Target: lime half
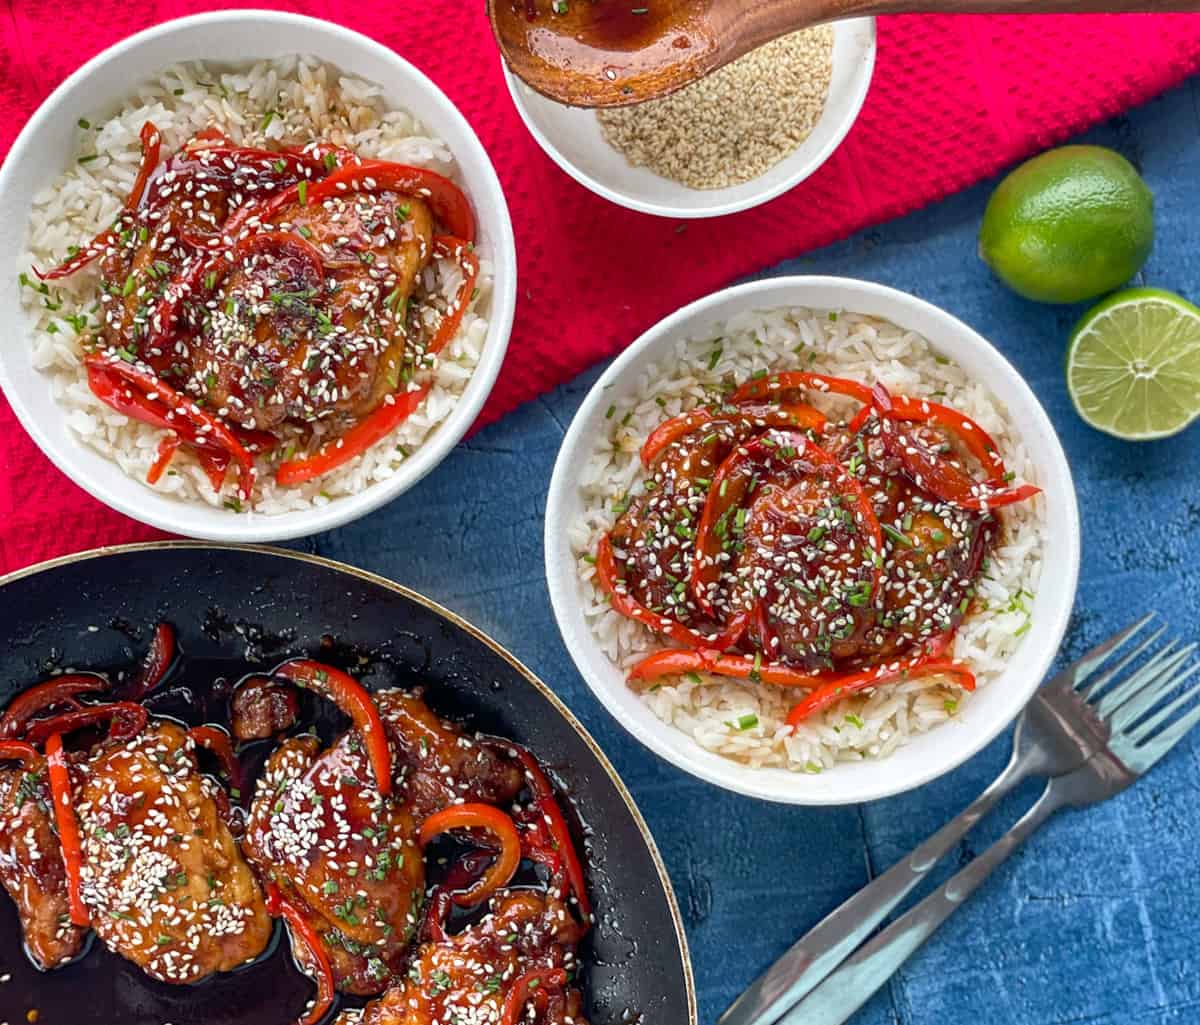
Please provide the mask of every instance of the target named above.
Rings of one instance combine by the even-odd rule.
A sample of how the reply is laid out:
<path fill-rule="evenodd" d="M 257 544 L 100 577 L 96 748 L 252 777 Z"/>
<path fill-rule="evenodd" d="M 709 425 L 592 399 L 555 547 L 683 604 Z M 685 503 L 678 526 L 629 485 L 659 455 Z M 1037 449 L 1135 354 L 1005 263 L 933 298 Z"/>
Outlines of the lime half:
<path fill-rule="evenodd" d="M 1078 413 L 1091 426 L 1125 440 L 1148 440 L 1170 436 L 1184 429 L 1200 415 L 1200 308 L 1170 292 L 1148 288 L 1136 288 L 1115 293 L 1090 310 L 1073 330 L 1067 353 L 1067 388 Z"/>

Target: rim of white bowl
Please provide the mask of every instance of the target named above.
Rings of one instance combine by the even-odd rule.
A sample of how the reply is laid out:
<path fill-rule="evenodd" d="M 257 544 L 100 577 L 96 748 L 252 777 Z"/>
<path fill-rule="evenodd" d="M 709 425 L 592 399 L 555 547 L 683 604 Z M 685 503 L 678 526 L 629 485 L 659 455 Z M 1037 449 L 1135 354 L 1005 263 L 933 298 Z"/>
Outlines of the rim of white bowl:
<path fill-rule="evenodd" d="M 407 491 L 439 465 L 471 427 L 496 383 L 509 343 L 515 313 L 517 268 L 514 233 L 504 192 L 491 159 L 470 123 L 437 84 L 405 57 L 361 33 L 318 18 L 261 8 L 209 12 L 174 19 L 127 37 L 93 57 L 60 83 L 27 121 L 0 168 L 0 203 L 5 195 L 12 169 L 28 158 L 46 124 L 57 114 L 59 108 L 99 69 L 167 36 L 222 24 L 234 31 L 284 25 L 313 33 L 313 50 L 302 51 L 325 61 L 319 50 L 321 36 L 367 51 L 427 92 L 443 121 L 428 126 L 433 132 L 450 123 L 462 134 L 484 184 L 485 197 L 472 197 L 478 217 L 486 226 L 495 270 L 488 331 L 470 380 L 450 413 L 391 477 L 322 506 L 274 515 L 234 512 L 171 498 L 149 490 L 128 499 L 109 486 L 110 475 L 81 473 L 72 452 L 65 451 L 46 434 L 39 419 L 10 379 L 4 359 L 0 358 L 0 385 L 20 423 L 51 462 L 74 483 L 109 507 L 150 526 L 203 540 L 246 542 L 281 541 L 312 535 L 363 517 Z M 114 475 L 127 476 L 116 463 L 106 459 Z M 16 230 L 25 232 L 28 222 L 27 209 Z M 454 150 L 456 163 L 462 160 L 462 149 Z M 223 58 L 217 55 L 202 59 L 220 63 Z M 25 341 L 24 321 L 19 336 Z"/>
<path fill-rule="evenodd" d="M 943 309 L 903 291 L 869 281 L 831 276 L 797 276 L 765 279 L 724 289 L 687 305 L 649 329 L 620 354 L 593 385 L 568 427 L 557 457 L 547 498 L 544 539 L 546 576 L 554 614 L 566 648 L 593 693 L 615 719 L 643 745 L 678 768 L 723 789 L 779 803 L 820 806 L 859 803 L 910 791 L 960 766 L 987 745 L 1014 720 L 1048 672 L 1059 649 L 1074 604 L 1080 560 L 1080 526 L 1075 492 L 1065 452 L 1045 411 L 1024 379 L 1000 352 L 972 328 Z M 754 769 L 703 748 L 684 732 L 662 721 L 628 689 L 619 670 L 601 650 L 582 612 L 580 586 L 568 536 L 575 512 L 582 508 L 577 475 L 609 405 L 631 390 L 638 363 L 649 350 L 668 347 L 743 309 L 767 310 L 799 306 L 874 314 L 914 330 L 961 364 L 965 352 L 987 367 L 989 388 L 1013 417 L 1015 404 L 1031 423 L 1020 434 L 1037 469 L 1047 500 L 1046 528 L 1061 534 L 1046 548 L 1029 630 L 1013 657 L 1024 662 L 1022 679 L 1010 680 L 1008 668 L 981 693 L 1002 693 L 1003 710 L 974 730 L 967 744 L 927 744 L 929 759 L 909 772 L 899 772 L 897 759 L 921 740 L 937 736 L 954 740 L 950 722 L 918 735 L 885 759 L 841 763 L 815 776 L 780 768 Z M 872 308 L 856 309 L 846 298 Z"/>
<path fill-rule="evenodd" d="M 589 190 L 619 206 L 656 216 L 680 219 L 701 219 L 717 217 L 757 207 L 791 190 L 815 173 L 832 155 L 842 143 L 857 120 L 869 91 L 877 56 L 877 23 L 873 16 L 851 19 L 864 24 L 869 34 L 869 44 L 865 49 L 854 79 L 854 89 L 844 115 L 824 145 L 791 174 L 772 185 L 738 200 L 714 201 L 707 206 L 683 207 L 640 199 L 605 184 L 579 167 L 543 132 L 531 113 L 521 90 L 528 89 L 501 58 L 502 71 L 513 103 L 526 128 L 545 153 L 568 175 Z M 735 187 L 744 187 L 760 179 L 752 179 Z M 715 188 L 714 195 L 728 190 Z"/>

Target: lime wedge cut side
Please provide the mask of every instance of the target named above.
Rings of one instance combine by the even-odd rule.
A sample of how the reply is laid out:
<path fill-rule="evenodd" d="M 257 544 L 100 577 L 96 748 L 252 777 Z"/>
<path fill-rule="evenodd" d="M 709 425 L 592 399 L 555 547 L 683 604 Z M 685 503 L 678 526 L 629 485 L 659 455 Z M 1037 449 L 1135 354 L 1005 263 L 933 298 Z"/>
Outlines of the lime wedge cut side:
<path fill-rule="evenodd" d="M 1115 293 L 1090 310 L 1073 330 L 1067 353 L 1067 388 L 1078 413 L 1090 426 L 1125 440 L 1150 440 L 1177 434 L 1200 416 L 1200 309 L 1171 292 L 1148 288 L 1134 288 Z"/>

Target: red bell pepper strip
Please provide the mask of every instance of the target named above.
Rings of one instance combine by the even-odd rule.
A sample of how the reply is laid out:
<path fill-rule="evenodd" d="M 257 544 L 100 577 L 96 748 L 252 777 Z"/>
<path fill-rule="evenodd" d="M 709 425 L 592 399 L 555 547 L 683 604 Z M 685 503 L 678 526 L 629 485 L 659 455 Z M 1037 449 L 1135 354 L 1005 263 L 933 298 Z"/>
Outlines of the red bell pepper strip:
<path fill-rule="evenodd" d="M 761 437 L 736 449 L 721 463 L 714 475 L 696 531 L 695 546 L 689 584 L 693 597 L 702 610 L 711 616 L 715 615 L 710 588 L 720 578 L 721 568 L 720 556 L 726 540 L 718 536 L 718 524 L 728 519 L 728 513 L 746 497 L 760 467 L 772 464 L 805 462 L 813 464 L 837 493 L 855 499 L 858 527 L 867 534 L 872 551 L 880 554 L 883 549 L 881 528 L 872 503 L 859 481 L 851 475 L 831 456 L 802 434 L 781 432 L 771 438 Z M 877 563 L 873 568 L 873 593 L 878 593 L 882 569 Z M 749 616 L 752 610 L 740 610 L 739 615 Z"/>
<path fill-rule="evenodd" d="M 574 845 L 567 823 L 559 805 L 553 786 L 536 758 L 525 748 L 512 742 L 501 741 L 499 744 L 514 752 L 521 763 L 533 798 L 534 821 L 548 833 L 548 843 L 554 854 L 561 858 L 565 875 L 584 922 L 591 923 L 592 910 L 581 861 Z"/>
<path fill-rule="evenodd" d="M 156 625 L 150 646 L 140 668 L 124 691 L 123 696 L 127 701 L 137 701 L 153 690 L 162 682 L 175 655 L 175 631 L 169 622 L 163 621 Z"/>
<path fill-rule="evenodd" d="M 159 481 L 182 443 L 178 437 L 173 435 L 166 435 L 160 441 L 157 447 L 155 460 L 147 472 L 146 479 L 147 483 L 154 485 Z"/>
<path fill-rule="evenodd" d="M 203 439 L 203 443 L 226 450 L 239 467 L 239 488 L 243 498 L 248 500 L 252 492 L 255 473 L 253 458 L 239 439 L 221 420 L 200 408 L 193 400 L 178 392 L 151 372 L 120 360 L 92 354 L 84 359 L 89 371 L 89 381 L 98 397 L 120 411 L 139 419 L 146 419 L 134 411 L 145 409 L 147 403 L 161 402 L 167 412 L 164 417 L 174 430 L 177 417 L 181 435 L 190 440 L 189 435 Z M 106 372 L 120 378 L 128 385 L 140 389 L 142 400 L 123 401 L 114 389 L 99 375 L 91 374 L 92 369 Z M 96 383 L 100 385 L 101 390 L 97 392 Z"/>
<path fill-rule="evenodd" d="M 563 989 L 568 979 L 563 969 L 538 968 L 527 971 L 518 977 L 506 994 L 499 1025 L 519 1025 L 526 1004 L 539 989 Z"/>
<path fill-rule="evenodd" d="M 946 502 L 967 510 L 977 511 L 997 508 L 1024 500 L 1040 493 L 1040 488 L 1026 483 L 1012 487 L 1004 480 L 975 481 L 957 466 L 932 451 L 924 443 L 894 430 L 890 413 L 884 413 L 879 437 L 887 449 L 901 464 L 917 486 Z"/>
<path fill-rule="evenodd" d="M 452 865 L 444 881 L 434 887 L 428 899 L 420 936 L 425 940 L 442 944 L 449 939 L 446 924 L 456 892 L 463 891 L 476 884 L 492 864 L 494 857 L 493 852 L 486 850 L 475 850 L 463 855 Z"/>
<path fill-rule="evenodd" d="M 73 925 L 86 928 L 90 923 L 90 916 L 82 897 L 82 882 L 81 875 L 83 859 L 81 839 L 72 801 L 70 773 L 60 734 L 54 733 L 47 738 L 46 749 L 49 782 L 68 890 L 70 920 Z"/>
<path fill-rule="evenodd" d="M 109 684 L 104 678 L 89 674 L 64 674 L 33 686 L 20 693 L 8 706 L 0 723 L 0 738 L 13 738 L 21 736 L 29 723 L 37 714 L 58 705 L 65 705 L 74 710 L 81 707 L 76 698 L 83 694 L 94 693 L 108 688 Z"/>
<path fill-rule="evenodd" d="M 788 371 L 772 375 L 753 378 L 744 383 L 733 393 L 732 401 L 737 402 L 777 398 L 781 392 L 792 389 L 804 388 L 820 392 L 845 395 L 865 404 L 872 403 L 871 389 L 860 383 L 848 379 L 803 371 Z"/>
<path fill-rule="evenodd" d="M 208 750 L 218 759 L 228 783 L 234 800 L 239 802 L 244 791 L 244 777 L 241 763 L 235 754 L 230 735 L 219 727 L 206 725 L 189 728 L 188 734 L 196 744 Z"/>
<path fill-rule="evenodd" d="M 223 487 L 230 459 L 227 453 L 205 449 L 196 449 L 194 453 L 203 471 L 208 478 L 214 492 L 219 492 Z"/>
<path fill-rule="evenodd" d="M 140 134 L 142 154 L 138 172 L 132 189 L 125 201 L 121 217 L 133 211 L 140 203 L 151 173 L 158 163 L 162 137 L 152 122 L 148 121 L 143 124 Z M 65 261 L 44 274 L 33 268 L 36 276 L 42 280 L 58 279 L 69 276 L 89 263 L 120 239 L 116 228 L 103 231 L 89 243 Z"/>
<path fill-rule="evenodd" d="M 195 425 L 172 414 L 165 403 L 149 399 L 141 392 L 130 389 L 120 374 L 110 371 L 108 362 L 100 360 L 88 368 L 89 388 L 107 405 L 132 418 L 178 434 L 187 447 L 218 452 L 227 458 L 221 470 L 228 464 L 228 451 L 217 447 L 217 440 L 201 434 Z M 250 453 L 270 452 L 278 443 L 278 439 L 270 432 L 243 428 L 233 425 L 228 428 Z"/>
<path fill-rule="evenodd" d="M 36 744 L 55 734 L 65 734 L 90 726 L 106 722 L 110 724 L 108 739 L 121 741 L 134 737 L 144 729 L 149 719 L 148 711 L 141 705 L 127 700 L 83 707 L 30 723 L 26 731 L 26 736 L 29 741 Z"/>
<path fill-rule="evenodd" d="M 378 160 L 365 160 L 360 163 L 341 167 L 319 182 L 308 185 L 303 203 L 316 204 L 330 198 L 357 191 L 372 192 L 386 190 L 416 196 L 426 200 L 439 221 L 448 229 L 450 234 L 471 243 L 476 241 L 475 217 L 468 199 L 459 187 L 447 178 L 427 169 Z M 292 186 L 289 197 L 280 207 L 299 198 L 299 190 Z"/>
<path fill-rule="evenodd" d="M 376 704 L 368 691 L 349 675 L 333 667 L 312 660 L 297 659 L 284 662 L 272 674 L 330 699 L 350 718 L 362 736 L 380 795 L 387 797 L 392 791 L 392 758 L 388 738 Z"/>
<path fill-rule="evenodd" d="M 474 294 L 479 271 L 479 262 L 473 250 L 473 244 L 461 238 L 442 235 L 433 238 L 433 251 L 435 255 L 456 259 L 462 269 L 463 281 L 455 298 L 439 324 L 437 330 L 426 351 L 431 354 L 437 354 L 452 340 L 458 329 L 464 314 Z"/>
<path fill-rule="evenodd" d="M 955 409 L 928 400 L 899 395 L 891 395 L 885 387 L 877 383 L 872 390 L 872 405 L 863 408 L 849 425 L 851 432 L 857 432 L 872 414 L 892 420 L 936 424 L 958 439 L 979 462 L 989 478 L 1005 477 L 1006 469 L 995 442 L 985 430 L 969 417 Z"/>
<path fill-rule="evenodd" d="M 362 453 L 389 434 L 409 417 L 420 406 L 431 386 L 423 385 L 416 390 L 397 393 L 388 397 L 374 410 L 339 437 L 311 455 L 282 462 L 276 470 L 276 481 L 283 486 L 295 486 L 327 473 Z"/>
<path fill-rule="evenodd" d="M 635 689 L 645 689 L 663 677 L 681 675 L 692 672 L 744 679 L 785 687 L 814 688 L 821 686 L 825 678 L 795 669 L 784 664 L 765 661 L 761 656 L 725 655 L 710 649 L 667 649 L 653 653 L 637 663 L 628 674 L 628 680 Z"/>
<path fill-rule="evenodd" d="M 322 1020 L 333 1004 L 335 992 L 335 981 L 327 949 L 314 926 L 298 907 L 282 895 L 274 882 L 268 882 L 265 888 L 267 909 L 271 915 L 283 917 L 291 929 L 294 953 L 296 946 L 302 944 L 308 957 L 297 954 L 295 958 L 313 972 L 317 989 L 313 1004 L 306 1014 L 296 1020 L 295 1025 L 313 1025 Z"/>
<path fill-rule="evenodd" d="M 709 407 L 698 407 L 663 422 L 649 434 L 641 449 L 640 457 L 644 466 L 649 467 L 663 450 L 681 438 L 691 434 L 716 419 L 729 418 L 746 421 L 755 426 L 782 428 L 792 427 L 822 433 L 827 423 L 826 418 L 814 408 L 802 403 L 789 403 L 778 405 L 747 405 L 734 410 L 714 410 Z"/>
<path fill-rule="evenodd" d="M 895 665 L 877 667 L 871 670 L 831 677 L 825 680 L 789 712 L 787 723 L 793 730 L 806 719 L 825 710 L 844 698 L 860 691 L 915 675 L 944 675 L 952 678 L 956 684 L 969 691 L 975 690 L 975 676 L 963 664 L 950 660 L 921 656 Z"/>
<path fill-rule="evenodd" d="M 324 283 L 325 273 L 323 258 L 319 250 L 309 241 L 300 235 L 292 232 L 276 230 L 258 232 L 244 236 L 236 244 L 233 251 L 234 262 L 239 262 L 249 257 L 262 252 L 289 252 L 309 265 L 317 282 L 318 287 Z"/>
<path fill-rule="evenodd" d="M 465 891 L 452 894 L 452 901 L 461 906 L 471 906 L 479 903 L 510 882 L 521 862 L 521 841 L 515 824 L 509 815 L 494 806 L 480 803 L 466 803 L 447 807 L 433 814 L 422 823 L 418 836 L 419 844 L 425 848 L 437 835 L 456 829 L 481 829 L 492 835 L 498 844 L 498 851 L 494 862 L 478 882 Z"/>
<path fill-rule="evenodd" d="M 0 761 L 13 760 L 20 761 L 27 765 L 41 757 L 33 745 L 24 741 L 11 739 L 0 739 Z"/>
<path fill-rule="evenodd" d="M 620 580 L 610 537 L 606 534 L 598 544 L 595 561 L 597 583 L 609 595 L 612 608 L 620 614 L 642 623 L 652 630 L 687 646 L 722 650 L 733 646 L 741 637 L 748 622 L 748 616 L 736 615 L 715 636 L 702 635 L 674 619 L 656 613 L 639 603 L 625 588 L 618 586 Z"/>

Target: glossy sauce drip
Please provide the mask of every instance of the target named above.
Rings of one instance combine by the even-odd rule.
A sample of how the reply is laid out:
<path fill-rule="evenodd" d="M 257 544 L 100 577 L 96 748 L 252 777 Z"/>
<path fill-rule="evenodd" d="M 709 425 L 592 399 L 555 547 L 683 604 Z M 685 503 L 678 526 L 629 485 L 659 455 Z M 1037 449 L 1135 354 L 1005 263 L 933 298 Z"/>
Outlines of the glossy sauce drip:
<path fill-rule="evenodd" d="M 715 47 L 702 16 L 708 5 L 691 0 L 495 0 L 494 17 L 498 33 L 510 49 L 519 48 L 529 53 L 533 61 L 566 71 L 585 72 L 595 69 L 612 83 L 634 72 L 661 64 L 679 62 L 682 53 L 698 58 Z"/>

